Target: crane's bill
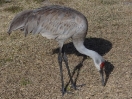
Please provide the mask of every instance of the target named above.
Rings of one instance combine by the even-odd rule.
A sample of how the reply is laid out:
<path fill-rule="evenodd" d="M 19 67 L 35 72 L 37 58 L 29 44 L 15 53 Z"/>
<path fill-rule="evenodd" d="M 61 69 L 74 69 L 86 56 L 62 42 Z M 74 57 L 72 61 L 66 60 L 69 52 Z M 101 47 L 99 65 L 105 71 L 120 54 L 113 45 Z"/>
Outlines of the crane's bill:
<path fill-rule="evenodd" d="M 101 78 L 102 86 L 105 86 L 104 73 L 103 69 L 102 69 L 98 72 L 100 72 Z"/>

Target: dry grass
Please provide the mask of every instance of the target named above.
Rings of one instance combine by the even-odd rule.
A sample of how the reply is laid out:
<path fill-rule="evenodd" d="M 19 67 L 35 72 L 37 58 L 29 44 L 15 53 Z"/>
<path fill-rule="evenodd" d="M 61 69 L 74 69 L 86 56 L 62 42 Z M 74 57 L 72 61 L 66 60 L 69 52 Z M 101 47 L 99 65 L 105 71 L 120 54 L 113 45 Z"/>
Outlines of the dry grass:
<path fill-rule="evenodd" d="M 0 99 L 131 99 L 132 97 L 132 34 L 132 9 L 131 0 L 118 0 L 49 0 L 51 1 L 45 0 L 42 4 L 41 0 L 13 0 L 10 3 L 0 2 L 0 39 Z M 72 72 L 76 69 L 74 77 L 75 78 L 77 77 L 77 85 L 85 85 L 76 91 L 72 90 L 73 94 L 67 94 L 62 97 L 60 91 L 61 87 L 59 71 L 59 67 L 57 61 L 57 54 L 55 49 L 58 47 L 57 43 L 52 40 L 49 40 L 39 35 L 33 36 L 34 35 L 29 35 L 25 38 L 21 31 L 14 31 L 10 36 L 6 33 L 10 22 L 17 12 L 27 9 L 36 8 L 44 5 L 48 5 L 50 4 L 58 4 L 68 6 L 72 8 L 77 9 L 85 15 L 89 21 L 89 29 L 87 37 L 85 44 L 86 46 L 99 52 L 108 61 L 108 65 L 114 66 L 114 68 L 110 75 L 105 87 L 101 86 L 99 74 L 94 66 L 93 62 L 90 58 L 84 59 L 83 65 L 79 64 L 82 60 L 83 56 L 79 55 L 71 43 L 67 44 L 68 48 L 66 51 L 68 54 L 69 65 Z M 64 68 L 65 82 L 69 80 L 67 75 L 66 68 Z M 67 90 L 70 90 L 69 86 Z M 12 7 L 16 7 L 15 9 Z"/>

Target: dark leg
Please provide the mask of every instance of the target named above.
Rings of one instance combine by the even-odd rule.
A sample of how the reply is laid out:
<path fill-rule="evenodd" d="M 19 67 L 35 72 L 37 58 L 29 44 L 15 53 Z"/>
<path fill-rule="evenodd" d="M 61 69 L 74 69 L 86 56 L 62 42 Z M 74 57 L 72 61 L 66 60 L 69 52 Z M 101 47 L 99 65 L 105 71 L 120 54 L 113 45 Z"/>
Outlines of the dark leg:
<path fill-rule="evenodd" d="M 68 74 L 70 78 L 71 83 L 73 88 L 76 90 L 76 86 L 73 81 L 70 71 L 68 64 L 68 60 L 66 55 L 64 51 L 64 46 L 62 49 L 62 55 L 64 62 L 65 62 L 68 73 Z"/>
<path fill-rule="evenodd" d="M 63 96 L 65 92 L 64 83 L 63 77 L 62 66 L 62 52 L 61 48 L 60 48 L 58 56 L 58 61 L 60 68 L 60 73 L 62 86 L 62 94 Z"/>

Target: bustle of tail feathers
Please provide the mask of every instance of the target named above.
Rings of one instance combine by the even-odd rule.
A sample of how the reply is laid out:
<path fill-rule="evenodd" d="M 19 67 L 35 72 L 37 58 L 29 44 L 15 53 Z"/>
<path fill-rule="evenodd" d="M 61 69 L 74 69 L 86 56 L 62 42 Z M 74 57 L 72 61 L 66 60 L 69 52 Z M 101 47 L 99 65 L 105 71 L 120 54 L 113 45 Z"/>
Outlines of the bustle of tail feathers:
<path fill-rule="evenodd" d="M 22 31 L 24 28 L 24 26 L 29 16 L 32 12 L 32 10 L 25 10 L 27 11 L 23 11 L 19 13 L 14 17 L 9 26 L 7 33 L 10 35 L 13 30 L 21 29 Z"/>

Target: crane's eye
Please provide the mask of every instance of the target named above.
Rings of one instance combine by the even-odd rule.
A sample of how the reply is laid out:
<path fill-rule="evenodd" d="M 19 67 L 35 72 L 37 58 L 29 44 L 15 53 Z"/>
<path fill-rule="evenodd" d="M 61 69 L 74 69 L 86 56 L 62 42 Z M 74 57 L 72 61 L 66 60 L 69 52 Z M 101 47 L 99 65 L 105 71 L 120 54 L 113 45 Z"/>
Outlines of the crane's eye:
<path fill-rule="evenodd" d="M 101 70 L 104 66 L 105 64 L 103 61 L 100 65 Z"/>

